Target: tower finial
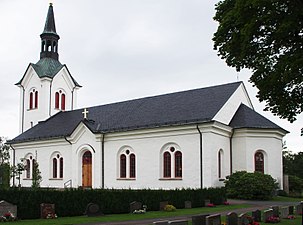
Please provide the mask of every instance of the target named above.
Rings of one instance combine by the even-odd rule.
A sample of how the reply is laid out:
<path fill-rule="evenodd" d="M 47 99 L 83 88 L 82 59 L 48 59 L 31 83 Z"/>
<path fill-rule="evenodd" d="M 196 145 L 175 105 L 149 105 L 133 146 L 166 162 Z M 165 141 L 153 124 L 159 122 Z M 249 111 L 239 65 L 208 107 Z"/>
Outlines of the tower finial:
<path fill-rule="evenodd" d="M 43 32 L 40 36 L 42 41 L 40 57 L 40 59 L 45 58 L 52 58 L 58 60 L 59 55 L 58 54 L 58 41 L 60 38 L 56 31 L 55 21 L 53 9 L 53 4 L 50 2 L 48 11 L 44 28 Z"/>

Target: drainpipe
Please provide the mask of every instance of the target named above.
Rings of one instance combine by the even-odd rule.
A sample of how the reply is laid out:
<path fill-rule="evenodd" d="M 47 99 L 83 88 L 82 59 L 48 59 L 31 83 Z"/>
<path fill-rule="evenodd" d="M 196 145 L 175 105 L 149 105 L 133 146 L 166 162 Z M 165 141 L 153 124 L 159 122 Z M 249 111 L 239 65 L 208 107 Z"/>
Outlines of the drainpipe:
<path fill-rule="evenodd" d="M 202 152 L 203 154 L 202 148 L 203 140 L 201 131 L 198 126 L 198 124 L 196 127 L 199 133 L 199 137 L 200 149 L 200 188 L 203 189 L 203 156 Z"/>
<path fill-rule="evenodd" d="M 12 145 L 9 146 L 12 148 L 13 152 L 13 167 L 14 169 L 16 164 L 15 155 L 15 150 L 12 146 Z M 13 173 L 13 187 L 15 187 L 15 173 Z"/>
<path fill-rule="evenodd" d="M 104 141 L 105 133 L 102 134 L 101 148 L 102 160 L 102 164 L 101 162 L 102 166 L 102 170 L 101 168 L 102 172 L 102 188 L 103 190 L 105 185 L 104 182 L 105 178 L 104 180 L 104 173 L 105 175 L 104 170 L 104 166 L 105 168 L 104 163 Z"/>
<path fill-rule="evenodd" d="M 21 110 L 22 110 L 21 121 L 21 133 L 25 132 L 24 131 L 24 117 L 25 103 L 25 90 L 24 85 L 23 87 L 21 83 L 20 85 L 23 91 L 22 98 L 23 99 L 22 102 L 23 102 Z"/>
<path fill-rule="evenodd" d="M 233 153 L 232 149 L 233 151 L 232 141 L 234 133 L 234 129 L 232 129 L 230 139 L 230 176 L 232 174 L 233 168 L 233 160 L 232 159 Z"/>
<path fill-rule="evenodd" d="M 53 78 L 50 83 L 50 92 L 49 105 L 49 118 L 51 115 L 51 107 L 52 109 L 51 105 L 52 93 L 52 86 Z"/>

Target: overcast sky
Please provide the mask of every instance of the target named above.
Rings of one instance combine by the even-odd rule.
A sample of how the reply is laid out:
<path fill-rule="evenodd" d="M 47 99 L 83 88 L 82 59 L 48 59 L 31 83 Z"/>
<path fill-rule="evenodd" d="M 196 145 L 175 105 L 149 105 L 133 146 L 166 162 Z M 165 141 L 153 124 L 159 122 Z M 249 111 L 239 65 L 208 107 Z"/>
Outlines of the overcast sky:
<path fill-rule="evenodd" d="M 263 111 L 264 104 L 259 102 L 256 96 L 257 91 L 248 80 L 250 76 L 249 70 L 236 73 L 234 68 L 229 68 L 213 49 L 212 36 L 217 26 L 213 19 L 216 0 L 53 0 L 56 26 L 57 32 L 60 36 L 59 45 L 59 59 L 61 63 L 66 64 L 74 78 L 83 86 L 78 93 L 78 108 L 86 107 L 185 90 L 232 82 L 239 80 L 244 82 L 254 105 L 254 109 L 291 133 L 285 137 L 288 148 L 294 152 L 303 151 L 303 139 L 300 135 L 300 129 L 303 125 L 303 115 L 299 116 L 297 121 L 292 124 L 285 120 L 274 117 L 271 113 Z M 19 133 L 19 88 L 13 85 L 21 79 L 29 63 L 35 63 L 39 60 L 40 48 L 40 35 L 43 30 L 50 0 L 0 0 L 0 80 L 0 136 L 14 138 Z"/>

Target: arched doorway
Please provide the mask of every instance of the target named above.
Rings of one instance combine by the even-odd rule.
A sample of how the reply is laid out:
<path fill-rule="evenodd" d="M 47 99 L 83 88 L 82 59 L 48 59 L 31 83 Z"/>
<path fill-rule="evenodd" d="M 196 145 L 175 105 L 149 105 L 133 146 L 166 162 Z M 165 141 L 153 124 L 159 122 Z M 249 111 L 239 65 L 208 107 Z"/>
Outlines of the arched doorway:
<path fill-rule="evenodd" d="M 82 160 L 82 187 L 85 188 L 91 188 L 92 186 L 92 155 L 90 151 L 86 151 L 83 155 Z"/>

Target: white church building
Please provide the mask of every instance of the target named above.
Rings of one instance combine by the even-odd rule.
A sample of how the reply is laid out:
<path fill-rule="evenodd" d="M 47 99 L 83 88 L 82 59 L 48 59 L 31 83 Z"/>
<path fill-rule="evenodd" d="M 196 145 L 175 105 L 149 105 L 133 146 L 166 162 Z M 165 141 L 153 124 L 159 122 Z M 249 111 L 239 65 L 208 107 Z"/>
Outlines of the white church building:
<path fill-rule="evenodd" d="M 41 35 L 41 48 L 40 59 L 36 64 L 30 63 L 20 81 L 16 84 L 20 89 L 20 135 L 8 142 L 12 146 L 11 159 L 12 166 L 23 161 L 27 169 L 21 174 L 20 184 L 25 187 L 31 186 L 33 166 L 35 159 L 39 163 L 42 179 L 41 186 L 60 188 L 66 187 L 101 188 L 126 188 L 139 189 L 144 188 L 157 189 L 198 188 L 224 186 L 223 180 L 233 172 L 245 170 L 249 172 L 258 171 L 270 175 L 277 180 L 282 188 L 282 138 L 288 132 L 255 111 L 243 82 L 238 82 L 138 99 L 76 110 L 77 90 L 81 87 L 70 73 L 67 67 L 59 62 L 58 51 L 59 36 L 56 32 L 53 7 L 50 3 L 44 31 Z M 11 181 L 17 184 L 16 177 Z"/>

